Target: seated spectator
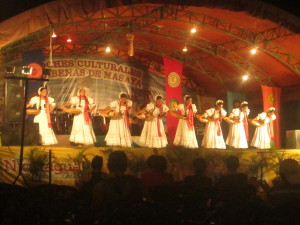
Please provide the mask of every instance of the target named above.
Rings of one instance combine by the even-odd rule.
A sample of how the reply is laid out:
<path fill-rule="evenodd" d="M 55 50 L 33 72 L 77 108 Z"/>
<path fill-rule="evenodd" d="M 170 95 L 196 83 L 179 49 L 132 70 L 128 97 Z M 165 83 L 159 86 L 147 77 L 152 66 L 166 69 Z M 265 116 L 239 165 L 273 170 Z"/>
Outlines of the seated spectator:
<path fill-rule="evenodd" d="M 268 199 L 271 206 L 271 214 L 268 218 L 270 219 L 269 223 L 274 225 L 285 224 L 300 224 L 300 216 L 299 212 L 300 208 L 300 168 L 299 164 L 296 160 L 292 159 L 285 159 L 280 163 L 279 170 L 280 176 L 282 180 L 282 184 L 280 184 L 271 188 L 268 194 Z"/>
<path fill-rule="evenodd" d="M 91 163 L 91 166 L 92 170 L 85 178 L 85 180 L 81 189 L 90 193 L 93 189 L 95 185 L 96 184 L 106 178 L 107 178 L 107 174 L 102 172 L 103 160 L 103 158 L 102 157 L 97 155 L 97 156 L 94 157 Z"/>
<path fill-rule="evenodd" d="M 107 165 L 109 172 L 109 178 L 98 183 L 95 187 L 93 191 L 93 207 L 95 211 L 96 209 L 97 218 L 102 220 L 109 219 L 113 214 L 116 209 L 130 207 L 135 204 L 142 202 L 143 196 L 143 191 L 142 182 L 137 178 L 133 176 L 124 174 L 127 168 L 127 163 L 128 159 L 124 152 L 120 151 L 115 151 L 110 154 Z"/>
<path fill-rule="evenodd" d="M 80 203 L 78 207 L 79 209 L 78 220 L 80 224 L 92 223 L 91 222 L 91 220 L 93 216 L 93 213 L 91 208 L 92 204 L 93 190 L 96 184 L 102 181 L 107 178 L 108 175 L 102 172 L 103 160 L 104 159 L 100 156 L 95 156 L 92 161 L 91 163 L 92 171 L 88 174 L 87 175 L 83 182 L 83 184 L 80 190 Z"/>
<path fill-rule="evenodd" d="M 193 162 L 194 172 L 194 176 L 187 176 L 184 181 L 184 186 L 188 189 L 193 190 L 207 188 L 211 188 L 212 186 L 212 179 L 205 175 L 207 167 L 207 164 L 205 159 L 203 158 L 196 158 Z"/>
<path fill-rule="evenodd" d="M 141 178 L 144 183 L 146 187 L 151 187 L 165 185 L 173 185 L 173 180 L 174 182 L 173 176 L 172 174 L 165 172 L 167 168 L 167 162 L 166 158 L 162 156 L 152 155 L 148 158 L 147 163 L 150 170 L 146 172 L 144 172 L 141 176 Z"/>

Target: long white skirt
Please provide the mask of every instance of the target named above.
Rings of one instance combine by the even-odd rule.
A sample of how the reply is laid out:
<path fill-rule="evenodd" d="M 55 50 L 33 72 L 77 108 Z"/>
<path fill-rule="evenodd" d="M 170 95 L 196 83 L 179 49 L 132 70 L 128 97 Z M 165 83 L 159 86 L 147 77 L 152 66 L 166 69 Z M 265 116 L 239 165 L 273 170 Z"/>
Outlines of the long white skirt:
<path fill-rule="evenodd" d="M 144 126 L 141 134 L 140 141 L 142 144 L 150 148 L 162 148 L 166 147 L 168 143 L 166 135 L 164 130 L 164 126 L 162 121 L 160 118 L 159 120 L 161 137 L 159 137 L 157 123 L 157 117 L 156 117 L 152 119 L 152 120 L 144 122 Z"/>
<path fill-rule="evenodd" d="M 78 115 L 74 115 L 72 129 L 69 141 L 78 144 L 83 144 L 85 145 L 94 144 L 96 140 L 96 138 L 93 130 L 92 123 L 91 119 L 87 125 L 84 119 L 84 114 L 82 113 Z"/>
<path fill-rule="evenodd" d="M 186 120 L 182 119 L 179 119 L 179 121 L 176 132 L 174 140 L 174 145 L 181 146 L 182 146 L 186 148 L 198 148 L 198 145 L 196 136 L 194 128 L 191 130 L 189 128 Z"/>
<path fill-rule="evenodd" d="M 228 136 L 226 140 L 226 144 L 235 148 L 248 148 L 248 145 L 245 131 L 243 123 L 237 123 L 239 124 L 234 124 L 230 125 L 230 128 Z"/>
<path fill-rule="evenodd" d="M 271 139 L 269 135 L 268 125 L 263 125 L 265 126 L 257 127 L 255 131 L 254 136 L 250 145 L 256 147 L 260 149 L 270 149 L 271 147 Z"/>
<path fill-rule="evenodd" d="M 221 132 L 220 136 L 217 135 L 218 127 L 215 123 L 216 122 L 208 122 L 205 127 L 204 136 L 202 142 L 202 146 L 205 148 L 213 148 L 222 149 L 226 149 L 226 147 L 223 136 L 222 131 Z"/>
<path fill-rule="evenodd" d="M 48 127 L 48 123 L 47 116 L 46 112 L 42 110 L 39 114 L 35 116 L 34 121 L 34 123 L 38 123 L 39 125 L 39 129 L 40 143 L 43 145 L 52 145 L 57 144 L 57 140 L 54 132 L 53 129 Z"/>
<path fill-rule="evenodd" d="M 110 120 L 109 129 L 107 134 L 105 138 L 106 144 L 109 146 L 116 146 L 127 147 L 131 147 L 132 141 L 131 135 L 129 130 L 126 125 L 126 118 L 127 117 L 123 116 L 117 119 L 112 119 Z"/>

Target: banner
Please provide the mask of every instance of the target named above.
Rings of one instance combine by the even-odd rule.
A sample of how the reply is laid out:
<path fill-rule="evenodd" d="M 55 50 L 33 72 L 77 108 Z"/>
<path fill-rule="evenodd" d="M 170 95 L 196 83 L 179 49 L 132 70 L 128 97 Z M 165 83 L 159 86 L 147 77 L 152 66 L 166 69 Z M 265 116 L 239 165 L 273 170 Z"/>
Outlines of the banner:
<path fill-rule="evenodd" d="M 228 109 L 228 113 L 229 115 L 232 111 L 234 107 L 235 109 L 234 104 L 234 102 L 237 101 L 244 102 L 242 101 L 247 101 L 246 99 L 246 95 L 243 93 L 239 93 L 235 92 L 227 91 L 227 97 Z"/>
<path fill-rule="evenodd" d="M 182 102 L 182 74 L 183 64 L 180 62 L 169 59 L 164 57 L 165 80 L 166 90 L 166 102 L 169 108 L 171 109 L 177 105 L 178 104 Z M 176 130 L 178 122 L 178 118 L 176 118 L 168 114 L 167 117 L 167 122 L 168 134 L 169 144 L 172 144 L 174 140 Z"/>
<path fill-rule="evenodd" d="M 273 123 L 274 135 L 273 139 L 272 139 L 276 147 L 279 148 L 281 147 L 281 141 L 280 136 L 281 138 L 280 131 L 280 102 L 281 88 L 264 86 L 261 85 L 262 90 L 263 100 L 264 111 L 267 112 L 270 107 L 275 107 L 275 111 L 276 119 Z"/>
<path fill-rule="evenodd" d="M 200 96 L 196 97 L 198 98 L 199 109 L 198 111 L 202 114 L 203 112 L 204 114 L 206 110 L 215 106 L 215 104 L 216 98 L 214 97 Z"/>

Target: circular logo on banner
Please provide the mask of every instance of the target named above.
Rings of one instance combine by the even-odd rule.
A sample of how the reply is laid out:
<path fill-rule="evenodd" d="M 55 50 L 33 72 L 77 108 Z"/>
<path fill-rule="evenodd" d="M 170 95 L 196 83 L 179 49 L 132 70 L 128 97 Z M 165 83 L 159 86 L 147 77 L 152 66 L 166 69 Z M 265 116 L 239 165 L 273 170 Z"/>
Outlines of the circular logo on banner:
<path fill-rule="evenodd" d="M 28 67 L 32 67 L 32 73 L 28 75 L 27 76 L 27 77 L 32 78 L 40 78 L 42 75 L 42 69 L 40 65 L 36 63 L 32 63 L 28 65 Z"/>
<path fill-rule="evenodd" d="M 274 105 L 275 101 L 275 98 L 273 94 L 270 94 L 267 99 L 269 104 L 272 105 Z"/>
<path fill-rule="evenodd" d="M 169 100 L 168 105 L 169 109 L 171 109 L 171 110 L 176 108 L 179 103 L 179 101 L 175 98 L 173 98 Z"/>
<path fill-rule="evenodd" d="M 180 82 L 180 76 L 175 72 L 171 72 L 168 76 L 168 82 L 169 86 L 174 88 L 178 86 L 179 86 Z"/>

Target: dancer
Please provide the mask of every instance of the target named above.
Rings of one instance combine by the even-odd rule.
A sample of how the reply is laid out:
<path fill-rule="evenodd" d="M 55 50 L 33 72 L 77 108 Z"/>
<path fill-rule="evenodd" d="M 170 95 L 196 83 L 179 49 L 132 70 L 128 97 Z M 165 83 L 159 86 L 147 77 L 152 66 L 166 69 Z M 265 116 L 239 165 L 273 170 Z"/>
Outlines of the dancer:
<path fill-rule="evenodd" d="M 122 91 L 119 95 L 119 100 L 114 101 L 110 103 L 109 107 L 105 108 L 103 111 L 104 113 L 113 114 L 112 118 L 111 116 L 108 132 L 105 138 L 105 140 L 108 146 L 112 146 L 131 147 L 132 142 L 132 138 L 130 133 L 129 112 L 130 109 L 132 105 L 132 101 L 128 99 L 127 93 L 123 92 Z"/>
<path fill-rule="evenodd" d="M 270 149 L 271 147 L 271 138 L 273 138 L 273 122 L 276 118 L 275 111 L 275 107 L 270 107 L 267 112 L 263 112 L 259 114 L 258 115 L 254 120 L 258 122 L 261 125 L 257 127 L 256 128 L 253 139 L 252 138 L 251 146 L 253 146 L 260 149 Z"/>
<path fill-rule="evenodd" d="M 154 99 L 155 103 L 150 102 L 152 103 L 147 104 L 147 106 L 138 113 L 137 117 L 140 118 L 139 114 L 145 115 L 147 119 L 145 120 L 143 128 L 140 139 L 140 142 L 144 145 L 150 148 L 162 148 L 166 147 L 168 142 L 167 139 L 164 129 L 164 125 L 162 119 L 165 116 L 169 109 L 165 104 L 163 100 L 161 95 L 156 95 Z"/>
<path fill-rule="evenodd" d="M 226 116 L 227 112 L 223 109 L 223 101 L 221 100 L 217 100 L 214 108 L 211 108 L 207 110 L 204 114 L 199 117 L 197 117 L 201 123 L 202 121 L 200 120 L 206 119 L 207 121 L 202 142 L 202 147 L 207 148 L 226 149 L 226 147 L 222 133 L 221 126 L 220 121 L 221 123 L 222 118 Z"/>
<path fill-rule="evenodd" d="M 37 110 L 38 114 L 34 117 L 34 123 L 38 123 L 39 124 L 39 128 L 40 142 L 42 145 L 52 145 L 57 144 L 57 140 L 54 132 L 52 128 L 51 119 L 50 113 L 52 112 L 56 105 L 53 98 L 49 97 L 48 98 L 48 93 L 46 88 L 41 86 L 38 90 L 38 95 L 40 96 L 35 96 L 31 98 L 29 102 L 26 106 L 26 108 L 35 106 Z"/>
<path fill-rule="evenodd" d="M 94 103 L 93 99 L 89 97 L 87 97 L 88 93 L 88 88 L 85 88 L 85 87 L 78 90 L 77 94 L 78 95 L 71 98 L 70 102 L 65 103 L 62 107 L 72 106 L 73 107 L 79 111 L 79 113 L 74 114 L 73 123 L 72 129 L 69 141 L 76 144 L 78 144 L 79 147 L 83 147 L 81 146 L 86 145 L 94 144 L 96 140 L 96 138 L 93 130 L 91 116 L 91 112 L 95 109 L 96 105 Z"/>
<path fill-rule="evenodd" d="M 197 110 L 196 105 L 192 103 L 192 99 L 190 95 L 185 95 L 184 98 L 184 104 L 179 104 L 174 110 L 170 110 L 170 114 L 175 117 L 179 118 L 179 120 L 174 140 L 174 145 L 186 147 L 184 148 L 198 148 L 198 145 L 195 132 L 194 125 L 194 115 L 196 114 Z M 181 114 L 177 114 L 176 112 L 177 111 Z"/>
<path fill-rule="evenodd" d="M 241 103 L 240 108 L 236 108 L 232 110 L 232 112 L 229 116 L 229 118 L 233 120 L 234 122 L 235 123 L 231 124 L 228 136 L 226 140 L 226 144 L 235 148 L 248 148 L 248 142 L 249 138 L 248 133 L 248 116 L 250 112 L 248 108 L 248 102 L 245 101 Z"/>

